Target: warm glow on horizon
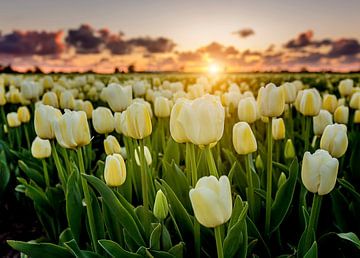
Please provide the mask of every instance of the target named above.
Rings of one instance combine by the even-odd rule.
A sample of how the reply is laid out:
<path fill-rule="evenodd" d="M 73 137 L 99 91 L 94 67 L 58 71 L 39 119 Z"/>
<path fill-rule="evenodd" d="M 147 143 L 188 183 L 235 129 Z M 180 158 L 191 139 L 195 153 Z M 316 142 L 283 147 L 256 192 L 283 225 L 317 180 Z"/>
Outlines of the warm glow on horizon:
<path fill-rule="evenodd" d="M 209 63 L 208 70 L 209 73 L 214 75 L 220 73 L 221 71 L 221 67 L 216 63 L 211 63 L 210 65 Z"/>

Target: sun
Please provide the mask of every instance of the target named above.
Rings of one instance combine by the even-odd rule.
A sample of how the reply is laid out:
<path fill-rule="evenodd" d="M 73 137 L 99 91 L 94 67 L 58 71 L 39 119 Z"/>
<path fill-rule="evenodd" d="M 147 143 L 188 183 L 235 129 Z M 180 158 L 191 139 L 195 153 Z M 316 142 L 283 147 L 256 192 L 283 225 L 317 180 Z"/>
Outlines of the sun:
<path fill-rule="evenodd" d="M 213 63 L 209 64 L 208 68 L 208 72 L 211 74 L 216 74 L 220 73 L 221 69 L 219 65 L 216 63 Z"/>

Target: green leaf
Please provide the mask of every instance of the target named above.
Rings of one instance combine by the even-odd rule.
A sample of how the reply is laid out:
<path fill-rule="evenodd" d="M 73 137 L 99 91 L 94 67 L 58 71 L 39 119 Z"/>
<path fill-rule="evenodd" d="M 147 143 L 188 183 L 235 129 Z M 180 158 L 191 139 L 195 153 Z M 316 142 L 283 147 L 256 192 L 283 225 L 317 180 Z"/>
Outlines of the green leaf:
<path fill-rule="evenodd" d="M 177 258 L 182 258 L 183 256 L 183 255 L 185 244 L 184 242 L 181 242 L 169 249 L 169 253 L 170 253 L 176 257 Z"/>
<path fill-rule="evenodd" d="M 87 175 L 83 175 L 90 184 L 100 193 L 103 198 L 103 200 L 111 209 L 113 216 L 117 218 L 121 225 L 129 232 L 131 232 L 131 238 L 140 246 L 144 246 L 145 242 L 139 229 L 134 219 L 130 214 L 118 200 L 115 195 L 112 191 L 106 184 L 96 177 Z"/>
<path fill-rule="evenodd" d="M 78 173 L 73 172 L 70 176 L 67 183 L 66 200 L 66 213 L 69 226 L 73 235 L 74 239 L 78 242 L 80 237 L 82 221 L 82 215 L 83 209 L 81 192 L 79 186 L 78 179 L 79 181 Z"/>
<path fill-rule="evenodd" d="M 78 258 L 99 258 L 103 257 L 96 253 L 88 251 L 82 250 L 79 247 L 74 239 L 66 243 L 65 244 L 65 245 L 73 254 L 75 256 Z"/>
<path fill-rule="evenodd" d="M 27 165 L 24 161 L 20 160 L 19 159 L 18 164 L 20 168 L 26 175 L 30 179 L 34 181 L 38 184 L 42 186 L 45 186 L 45 182 L 43 174 L 36 170 L 27 166 Z"/>
<path fill-rule="evenodd" d="M 179 164 L 180 160 L 180 153 L 179 144 L 175 142 L 172 138 L 173 137 L 169 137 L 169 140 L 167 141 L 166 148 L 164 153 L 163 160 L 164 161 L 168 162 L 169 164 L 173 161 L 177 164 Z"/>
<path fill-rule="evenodd" d="M 16 250 L 26 254 L 34 258 L 48 257 L 55 258 L 73 258 L 73 256 L 66 248 L 56 245 L 49 243 L 29 243 L 20 241 L 8 240 L 7 242 L 10 246 Z"/>
<path fill-rule="evenodd" d="M 297 159 L 294 159 L 290 166 L 289 171 L 289 177 L 276 193 L 275 199 L 272 205 L 271 212 L 271 227 L 270 231 L 271 233 L 278 229 L 285 217 L 291 205 L 295 189 L 296 183 L 299 167 Z"/>
<path fill-rule="evenodd" d="M 7 164 L 5 153 L 6 152 L 2 151 L 0 153 L 0 195 L 5 190 L 10 180 L 10 171 Z"/>
<path fill-rule="evenodd" d="M 338 233 L 337 235 L 341 238 L 347 240 L 351 242 L 359 249 L 360 249 L 360 241 L 356 234 L 352 232 L 347 232 L 349 233 Z"/>
<path fill-rule="evenodd" d="M 113 257 L 120 257 L 137 258 L 141 258 L 142 256 L 138 254 L 127 251 L 124 249 L 117 243 L 110 240 L 100 240 L 98 241 L 100 245 L 107 253 Z"/>
<path fill-rule="evenodd" d="M 315 240 L 312 245 L 309 250 L 308 250 L 304 256 L 304 258 L 316 258 L 318 257 L 317 244 Z"/>
<path fill-rule="evenodd" d="M 154 250 L 160 250 L 160 240 L 162 229 L 161 225 L 162 224 L 158 223 L 152 232 L 150 238 L 150 248 Z"/>
<path fill-rule="evenodd" d="M 101 239 L 105 238 L 104 220 L 103 216 L 98 199 L 95 193 L 91 190 L 90 189 L 91 197 L 91 202 L 95 224 L 96 239 Z"/>

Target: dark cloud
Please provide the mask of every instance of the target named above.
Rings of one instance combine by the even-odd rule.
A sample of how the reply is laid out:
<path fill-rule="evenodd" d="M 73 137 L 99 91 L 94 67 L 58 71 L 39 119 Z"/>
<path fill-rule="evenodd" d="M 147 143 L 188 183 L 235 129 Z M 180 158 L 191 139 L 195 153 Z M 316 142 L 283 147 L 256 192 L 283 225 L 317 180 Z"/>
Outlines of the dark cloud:
<path fill-rule="evenodd" d="M 79 53 L 85 53 L 83 54 L 92 53 L 99 53 L 101 49 L 100 50 L 101 45 L 104 41 L 104 39 L 100 33 L 97 33 L 95 29 L 94 29 L 89 25 L 82 24 L 78 29 L 70 29 L 66 38 L 66 43 L 71 46 L 75 47 L 76 51 Z M 106 32 L 103 29 L 102 32 Z"/>
<path fill-rule="evenodd" d="M 249 28 L 245 28 L 234 32 L 232 33 L 240 37 L 241 38 L 246 38 L 255 34 L 255 31 L 253 29 Z"/>
<path fill-rule="evenodd" d="M 4 54 L 21 55 L 53 55 L 61 53 L 64 49 L 64 45 L 62 41 L 62 31 L 55 32 L 21 31 L 15 31 L 4 35 L 0 35 L 0 53 Z"/>
<path fill-rule="evenodd" d="M 343 56 L 355 55 L 359 53 L 360 53 L 360 45 L 357 39 L 339 39 L 339 40 L 333 41 L 331 45 L 331 49 L 327 56 L 331 58 L 335 58 Z"/>
<path fill-rule="evenodd" d="M 181 62 L 196 62 L 201 61 L 202 56 L 201 55 L 201 54 L 197 52 L 188 51 L 186 52 L 181 52 L 177 53 L 178 56 L 178 60 Z"/>
<path fill-rule="evenodd" d="M 162 37 L 157 38 L 143 37 L 138 37 L 140 38 L 136 38 L 128 40 L 128 44 L 132 45 L 133 46 L 144 47 L 148 52 L 153 53 L 165 53 L 170 52 L 174 49 L 176 45 L 172 40 Z"/>
<path fill-rule="evenodd" d="M 313 36 L 313 31 L 311 30 L 309 30 L 305 32 L 299 34 L 296 38 L 289 41 L 285 44 L 285 48 L 300 48 L 305 47 L 311 44 Z"/>
<path fill-rule="evenodd" d="M 119 55 L 130 54 L 132 50 L 132 48 L 130 44 L 126 41 L 122 39 L 122 35 L 124 35 L 120 33 L 119 35 L 111 35 L 107 37 L 106 44 L 106 48 L 109 49 L 112 54 Z"/>

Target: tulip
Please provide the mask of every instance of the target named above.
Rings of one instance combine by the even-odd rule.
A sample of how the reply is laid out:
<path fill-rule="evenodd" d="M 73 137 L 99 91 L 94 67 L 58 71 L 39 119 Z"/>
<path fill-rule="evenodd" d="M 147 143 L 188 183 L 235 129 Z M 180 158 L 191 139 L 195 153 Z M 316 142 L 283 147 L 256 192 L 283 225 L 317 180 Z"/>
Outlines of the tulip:
<path fill-rule="evenodd" d="M 33 81 L 23 81 L 21 84 L 21 93 L 22 97 L 29 100 L 32 99 L 38 99 L 41 94 L 42 94 L 43 90 L 42 85 L 39 84 Z"/>
<path fill-rule="evenodd" d="M 7 114 L 7 122 L 8 126 L 13 128 L 14 127 L 19 127 L 21 125 L 21 121 L 19 120 L 17 112 L 11 112 Z"/>
<path fill-rule="evenodd" d="M 121 112 L 125 110 L 128 106 L 130 106 L 132 99 L 132 87 L 130 86 L 122 86 L 116 83 L 110 83 L 107 87 L 102 90 L 105 100 L 109 105 L 111 109 L 115 112 Z"/>
<path fill-rule="evenodd" d="M 233 144 L 235 149 L 238 154 L 243 155 L 249 154 L 255 152 L 257 149 L 257 144 L 256 139 L 248 123 L 244 122 L 239 122 L 234 125 L 233 130 Z"/>
<path fill-rule="evenodd" d="M 87 100 L 88 101 L 84 101 L 83 104 L 83 108 L 82 110 L 86 113 L 87 119 L 91 119 L 92 118 L 93 106 L 91 102 Z"/>
<path fill-rule="evenodd" d="M 262 171 L 264 168 L 264 164 L 260 155 L 260 154 L 258 155 L 257 156 L 255 160 L 255 166 L 257 170 Z"/>
<path fill-rule="evenodd" d="M 126 178 L 126 166 L 124 160 L 120 154 L 109 155 L 106 157 L 104 173 L 104 178 L 107 185 L 111 187 L 116 187 L 120 186 L 125 182 Z"/>
<path fill-rule="evenodd" d="M 57 140 L 60 145 L 65 148 L 73 148 L 80 147 L 86 145 L 90 143 L 90 133 L 89 126 L 87 120 L 86 113 L 83 111 L 75 111 L 65 110 L 65 113 L 58 120 L 54 120 L 53 123 L 55 134 Z"/>
<path fill-rule="evenodd" d="M 279 177 L 277 185 L 278 189 L 284 184 L 285 184 L 286 180 L 286 176 L 282 171 Z"/>
<path fill-rule="evenodd" d="M 238 105 L 241 98 L 241 94 L 240 92 L 230 91 L 225 93 L 221 96 L 221 99 L 224 106 L 228 107 L 231 113 L 238 108 Z"/>
<path fill-rule="evenodd" d="M 0 106 L 4 106 L 5 105 L 7 101 L 6 100 L 5 91 L 4 87 L 0 87 Z"/>
<path fill-rule="evenodd" d="M 339 89 L 340 94 L 342 97 L 346 97 L 352 94 L 353 86 L 354 83 L 353 80 L 349 79 L 343 79 L 345 80 L 341 80 L 338 87 Z"/>
<path fill-rule="evenodd" d="M 46 139 L 47 140 L 44 140 L 37 136 L 32 143 L 31 148 L 31 152 L 33 157 L 39 159 L 41 159 L 46 158 L 51 156 L 51 148 L 50 141 Z"/>
<path fill-rule="evenodd" d="M 346 125 L 340 124 L 334 124 L 332 125 L 328 125 L 325 129 L 321 138 L 320 144 L 320 148 L 324 150 L 326 150 L 334 157 L 338 158 L 344 155 L 347 149 L 348 145 L 347 129 Z"/>
<path fill-rule="evenodd" d="M 111 133 L 114 129 L 115 125 L 115 121 L 112 113 L 110 109 L 105 107 L 99 107 L 92 111 L 92 120 L 95 131 L 100 134 L 106 134 Z"/>
<path fill-rule="evenodd" d="M 338 100 L 338 104 L 337 107 L 342 106 L 344 106 L 346 103 L 346 99 L 345 98 L 341 98 Z"/>
<path fill-rule="evenodd" d="M 63 91 L 65 92 L 61 92 L 60 97 L 60 105 L 61 109 L 74 109 L 75 105 L 75 100 L 73 94 L 69 91 Z"/>
<path fill-rule="evenodd" d="M 17 111 L 18 117 L 20 121 L 20 122 L 24 123 L 28 123 L 30 120 L 30 113 L 29 109 L 25 106 L 21 106 L 23 107 L 19 107 Z"/>
<path fill-rule="evenodd" d="M 296 98 L 298 89 L 297 90 L 296 84 L 288 82 L 286 82 L 279 87 L 283 88 L 285 96 L 285 103 L 290 104 L 294 102 Z"/>
<path fill-rule="evenodd" d="M 83 110 L 84 105 L 84 101 L 81 99 L 77 99 L 75 100 L 74 111 L 79 111 Z"/>
<path fill-rule="evenodd" d="M 185 125 L 182 124 L 178 119 L 178 118 L 181 113 L 182 108 L 187 104 L 188 100 L 184 99 L 179 99 L 175 104 L 172 109 L 170 117 L 170 132 L 172 137 L 176 142 L 181 143 L 189 142 L 189 140 L 187 136 L 186 137 Z"/>
<path fill-rule="evenodd" d="M 316 193 L 320 195 L 325 195 L 332 191 L 335 185 L 337 177 L 339 163 L 336 158 L 332 158 L 330 154 L 325 150 L 318 149 L 314 154 L 310 154 L 310 152 L 305 152 L 303 159 L 301 173 L 302 182 L 307 190 L 313 193 Z"/>
<path fill-rule="evenodd" d="M 145 81 L 136 81 L 133 85 L 132 90 L 133 88 L 134 95 L 137 97 L 144 96 L 146 92 L 146 90 L 151 86 Z"/>
<path fill-rule="evenodd" d="M 52 106 L 56 108 L 58 108 L 59 107 L 58 98 L 55 92 L 50 92 L 52 91 L 48 92 L 47 92 L 43 95 L 42 100 L 43 104 Z"/>
<path fill-rule="evenodd" d="M 197 220 L 202 225 L 209 228 L 216 227 L 225 223 L 230 219 L 232 212 L 232 206 L 231 189 L 229 180 L 227 176 L 221 176 L 218 181 L 214 176 L 200 178 L 196 184 L 195 188 L 190 190 L 189 194 L 194 213 Z"/>
<path fill-rule="evenodd" d="M 172 106 L 171 101 L 164 97 L 160 96 L 155 98 L 154 106 L 154 110 L 155 116 L 162 118 L 169 117 L 171 112 L 171 108 Z"/>
<path fill-rule="evenodd" d="M 162 221 L 167 217 L 169 210 L 169 208 L 166 196 L 164 194 L 161 190 L 158 190 L 155 197 L 155 201 L 153 211 L 154 215 L 158 220 Z"/>
<path fill-rule="evenodd" d="M 272 136 L 274 140 L 280 140 L 285 138 L 285 126 L 284 122 L 282 118 L 276 118 L 278 119 L 273 119 L 272 128 Z"/>
<path fill-rule="evenodd" d="M 322 108 L 329 111 L 330 113 L 334 113 L 334 112 L 338 105 L 336 96 L 332 94 L 326 94 L 323 99 Z"/>
<path fill-rule="evenodd" d="M 259 117 L 257 104 L 255 99 L 252 97 L 246 97 L 248 98 L 241 99 L 238 105 L 238 117 L 240 121 L 243 121 L 248 123 L 252 123 L 256 121 Z"/>
<path fill-rule="evenodd" d="M 147 163 L 148 166 L 149 164 L 149 167 L 152 163 L 152 157 L 150 151 L 147 146 L 144 146 L 144 153 L 145 159 Z M 138 154 L 138 152 L 142 151 L 141 150 L 139 145 L 137 148 L 137 150 L 135 150 L 135 160 L 137 165 L 140 166 L 141 166 L 141 164 Z"/>
<path fill-rule="evenodd" d="M 216 96 L 206 95 L 192 101 L 183 102 L 180 109 L 173 112 L 176 117 L 170 118 L 171 124 L 181 125 L 171 129 L 183 128 L 186 129 L 178 134 L 180 135 L 184 132 L 186 138 L 194 144 L 201 146 L 206 146 L 213 145 L 220 140 L 223 134 L 225 118 L 225 110 Z M 176 136 L 172 138 L 176 139 Z"/>
<path fill-rule="evenodd" d="M 115 131 L 119 134 L 123 133 L 122 132 L 121 129 L 122 131 L 121 116 L 121 112 L 115 112 L 114 115 Z"/>
<path fill-rule="evenodd" d="M 359 124 L 360 122 L 360 110 L 356 110 L 354 116 L 354 122 L 355 124 Z"/>
<path fill-rule="evenodd" d="M 360 109 L 360 92 L 357 92 L 353 94 L 350 101 L 349 106 L 353 109 Z"/>
<path fill-rule="evenodd" d="M 297 80 L 296 80 L 291 83 L 295 84 L 296 87 L 298 91 L 302 90 L 304 87 L 303 83 L 301 82 L 303 81 Z"/>
<path fill-rule="evenodd" d="M 346 106 L 338 106 L 334 113 L 334 121 L 337 123 L 342 124 L 346 124 L 348 123 L 349 115 L 349 108 Z"/>
<path fill-rule="evenodd" d="M 329 125 L 333 124 L 332 117 L 331 113 L 327 110 L 320 110 L 319 114 L 318 115 L 313 117 L 313 130 L 315 135 L 317 136 L 321 136 L 323 133 L 323 132 L 327 125 Z"/>
<path fill-rule="evenodd" d="M 313 89 L 308 89 L 304 90 L 302 94 L 300 103 L 299 108 L 300 113 L 301 113 L 305 116 L 315 116 L 319 114 L 321 107 L 322 103 L 321 101 L 321 97 L 318 91 L 317 90 L 312 88 Z"/>
<path fill-rule="evenodd" d="M 282 87 L 276 87 L 274 83 L 270 83 L 265 86 L 266 87 L 261 87 L 259 91 L 257 100 L 258 102 L 259 109 L 260 115 L 268 117 L 276 117 L 280 116 L 283 112 L 285 107 L 285 95 Z"/>
<path fill-rule="evenodd" d="M 129 106 L 125 111 L 121 113 L 121 130 L 124 135 L 136 139 L 142 139 L 150 135 L 152 131 L 151 116 L 146 104 L 139 102 L 135 102 Z"/>
<path fill-rule="evenodd" d="M 61 111 L 51 106 L 40 104 L 35 108 L 34 123 L 36 135 L 43 139 L 53 139 L 55 136 L 53 128 L 53 121 L 59 119 L 61 116 Z"/>
<path fill-rule="evenodd" d="M 104 141 L 104 146 L 105 152 L 107 155 L 111 155 L 115 153 L 119 153 L 121 152 L 121 148 L 119 143 L 117 139 L 114 136 L 110 135 L 109 136 L 108 135 Z"/>
<path fill-rule="evenodd" d="M 284 151 L 284 155 L 285 159 L 293 159 L 296 155 L 294 146 L 291 139 L 288 139 L 285 145 Z"/>

